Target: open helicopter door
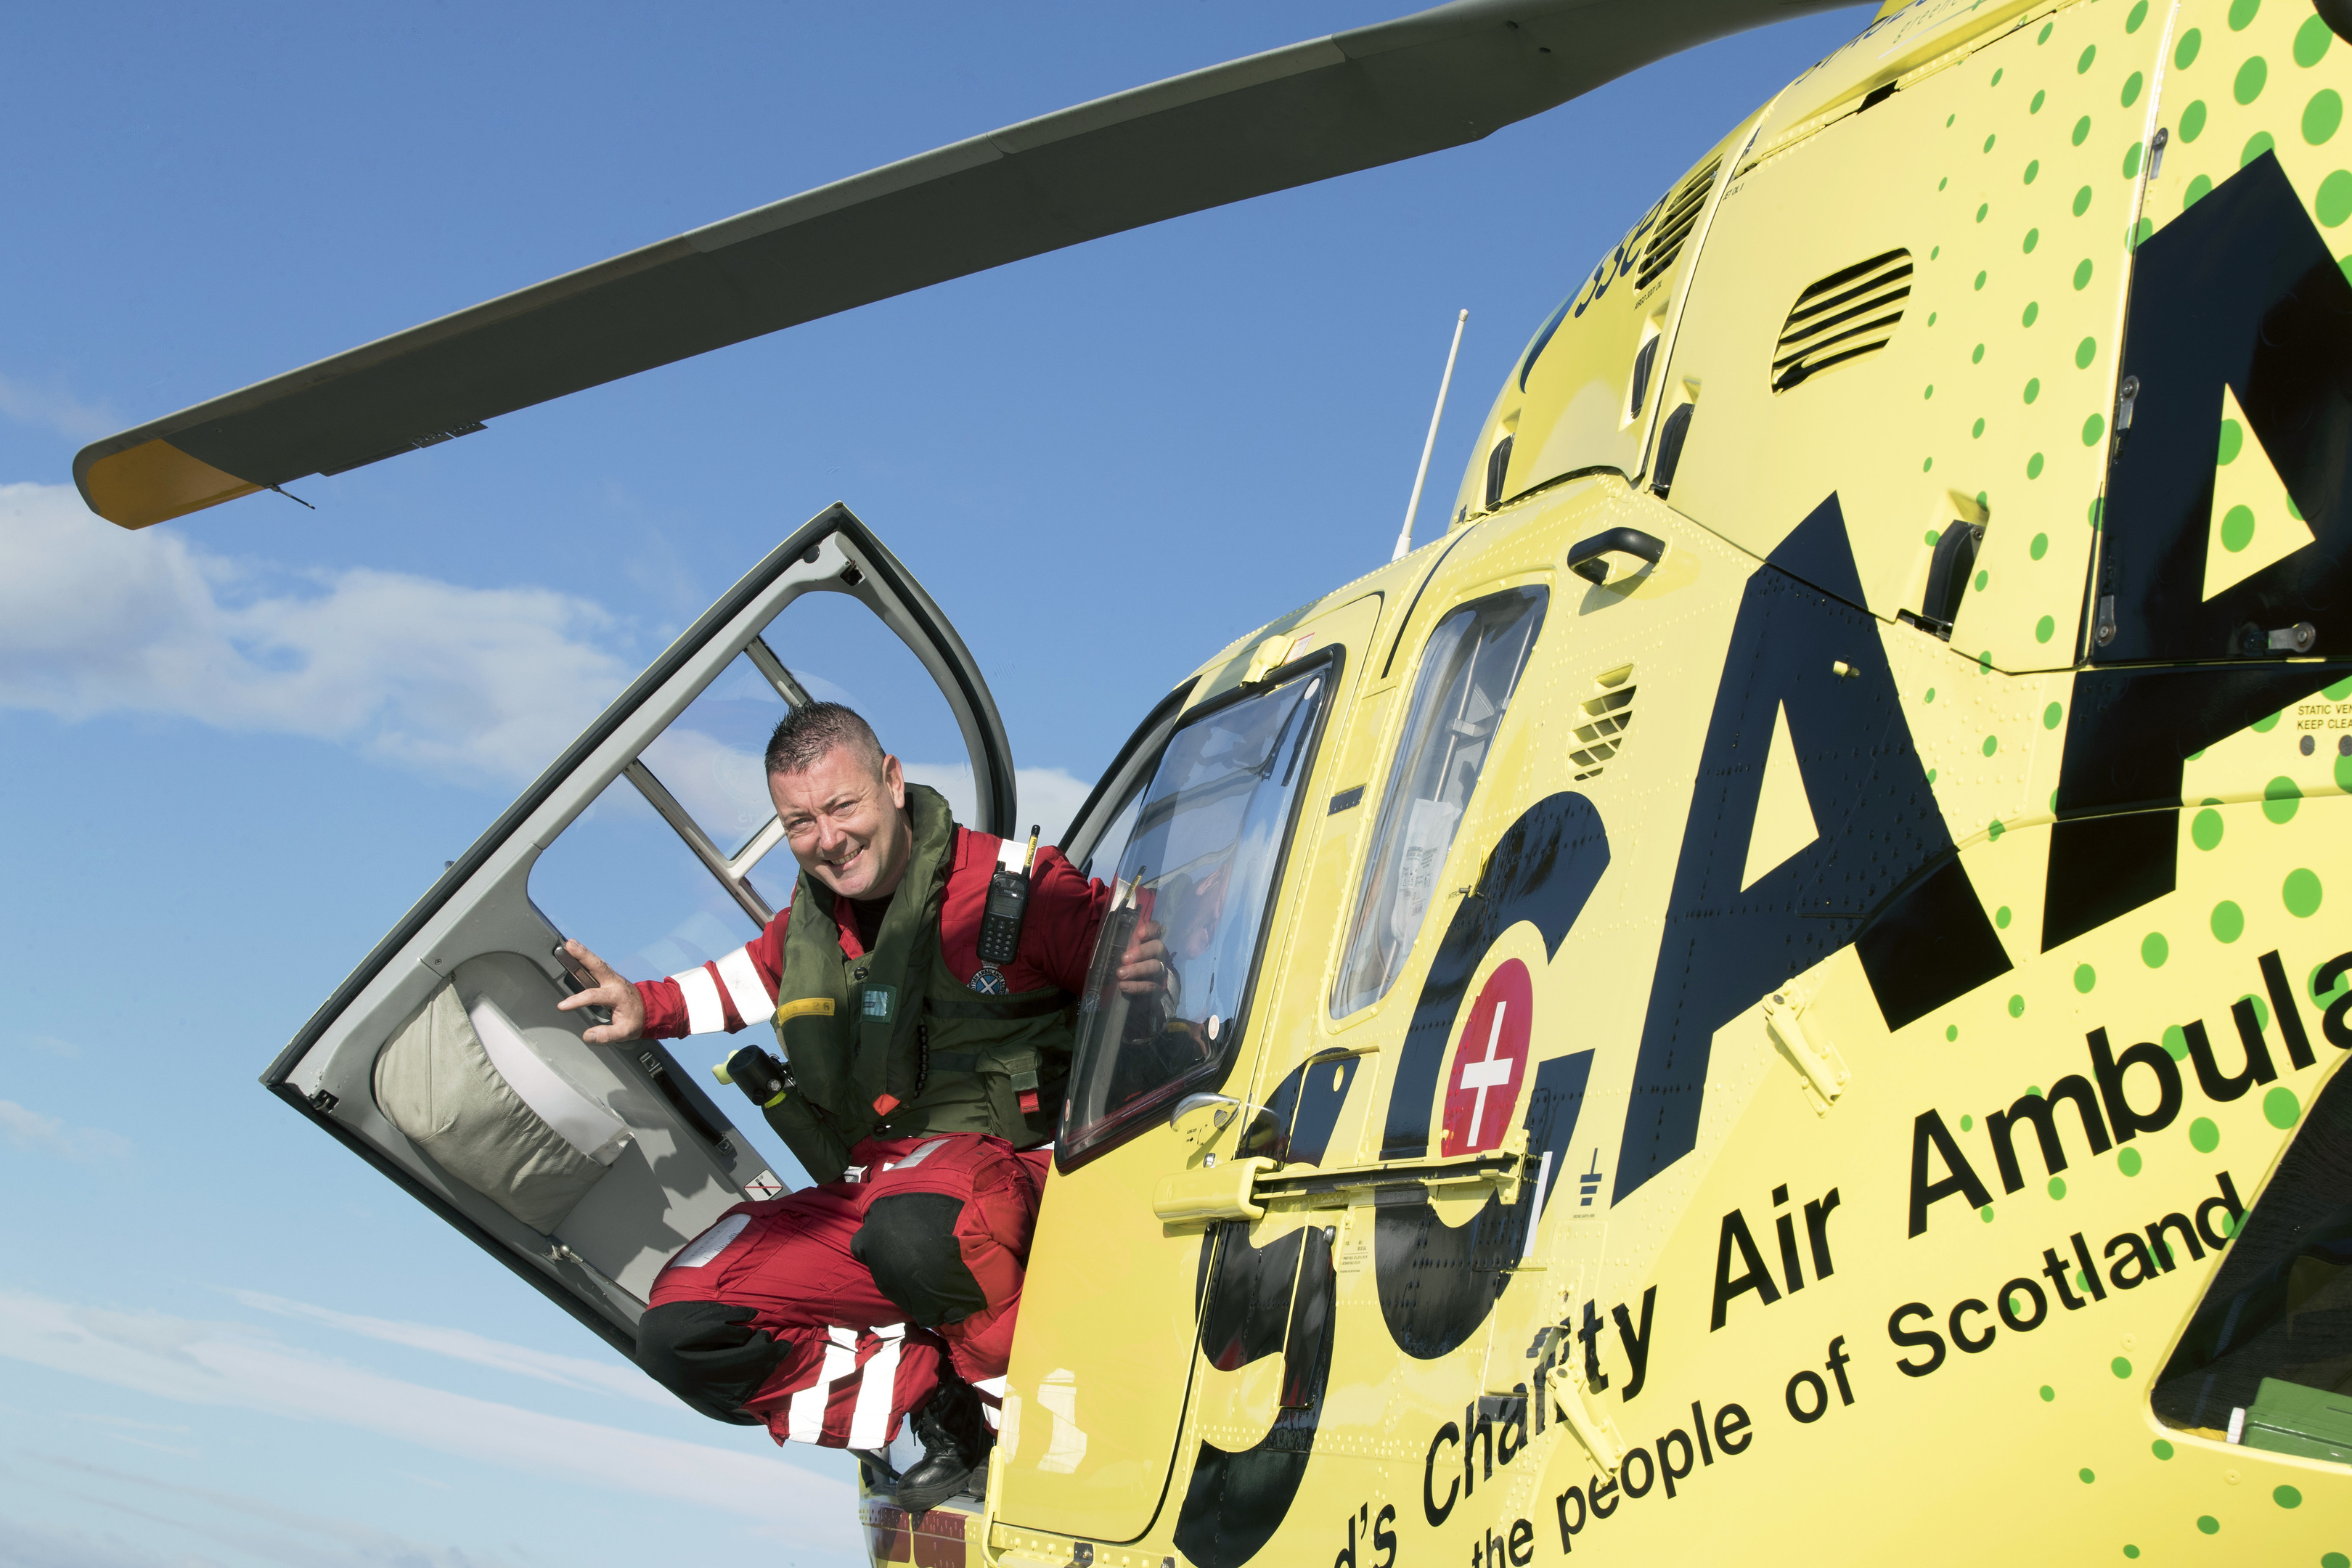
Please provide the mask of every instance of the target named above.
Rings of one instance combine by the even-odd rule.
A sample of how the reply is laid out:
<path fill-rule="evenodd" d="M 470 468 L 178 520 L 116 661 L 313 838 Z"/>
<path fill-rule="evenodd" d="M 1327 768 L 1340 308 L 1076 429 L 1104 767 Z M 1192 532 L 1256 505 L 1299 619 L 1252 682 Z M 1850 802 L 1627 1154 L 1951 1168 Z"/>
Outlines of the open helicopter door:
<path fill-rule="evenodd" d="M 796 871 L 765 795 L 761 752 L 775 720 L 811 699 L 787 658 L 843 659 L 857 642 L 902 642 L 922 667 L 903 683 L 931 715 L 930 685 L 947 704 L 932 743 L 962 746 L 970 765 L 908 765 L 951 794 L 971 789 L 958 815 L 1002 836 L 1013 830 L 1014 770 L 1001 719 L 967 649 L 931 599 L 862 522 L 836 503 L 769 554 L 653 663 L 446 872 L 330 998 L 263 1075 L 263 1083 L 623 1352 L 632 1353 L 647 1289 L 667 1259 L 734 1203 L 787 1190 L 772 1165 L 700 1087 L 706 1053 L 675 1055 L 658 1040 L 586 1045 L 587 1011 L 559 1012 L 556 1003 L 575 989 L 555 952 L 567 935 L 607 953 L 631 979 L 698 969 L 705 958 L 726 963 L 791 895 Z M 697 1030 L 719 1026 L 724 1009 L 687 985 L 689 1019 Z M 899 716 L 887 702 L 869 714 L 890 735 Z"/>

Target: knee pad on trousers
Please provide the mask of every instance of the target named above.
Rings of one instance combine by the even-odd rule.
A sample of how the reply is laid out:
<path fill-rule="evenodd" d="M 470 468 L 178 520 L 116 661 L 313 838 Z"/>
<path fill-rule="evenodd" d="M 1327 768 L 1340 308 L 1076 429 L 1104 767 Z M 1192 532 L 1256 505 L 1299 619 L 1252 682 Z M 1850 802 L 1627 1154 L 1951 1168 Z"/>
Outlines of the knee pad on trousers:
<path fill-rule="evenodd" d="M 983 1292 L 962 1258 L 955 1232 L 964 1202 L 951 1195 L 918 1193 L 877 1198 L 866 1210 L 865 1221 L 849 1244 L 852 1255 L 869 1268 L 881 1293 L 908 1313 L 910 1321 L 926 1330 L 959 1322 L 987 1306 Z"/>
<path fill-rule="evenodd" d="M 761 1425 L 764 1418 L 743 1410 L 742 1404 L 755 1396 L 783 1356 L 784 1349 L 765 1331 L 752 1327 L 753 1308 L 716 1301 L 677 1301 L 648 1309 L 640 1319 L 635 1359 L 642 1369 L 699 1413 L 730 1424 Z"/>

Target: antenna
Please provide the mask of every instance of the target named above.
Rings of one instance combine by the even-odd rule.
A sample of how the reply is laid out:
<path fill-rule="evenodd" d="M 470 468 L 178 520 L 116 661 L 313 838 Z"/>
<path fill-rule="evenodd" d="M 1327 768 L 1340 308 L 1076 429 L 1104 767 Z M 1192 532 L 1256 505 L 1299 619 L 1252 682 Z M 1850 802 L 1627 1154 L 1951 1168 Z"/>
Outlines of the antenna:
<path fill-rule="evenodd" d="M 1459 312 L 1455 330 L 1405 518 L 1391 559 L 1399 561 L 1411 552 L 1413 522 L 1424 484 L 1468 312 L 1465 308 Z"/>

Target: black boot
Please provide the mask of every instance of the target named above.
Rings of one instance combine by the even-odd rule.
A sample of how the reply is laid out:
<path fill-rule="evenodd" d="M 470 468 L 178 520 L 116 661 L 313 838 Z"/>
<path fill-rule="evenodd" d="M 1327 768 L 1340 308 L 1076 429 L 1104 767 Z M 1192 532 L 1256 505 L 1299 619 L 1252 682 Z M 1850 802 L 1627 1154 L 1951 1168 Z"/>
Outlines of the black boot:
<path fill-rule="evenodd" d="M 992 1443 L 977 1393 L 968 1384 L 950 1376 L 912 1418 L 915 1435 L 927 1452 L 900 1476 L 895 1500 L 898 1506 L 911 1513 L 926 1512 L 967 1488 L 978 1468 L 984 1465 Z"/>

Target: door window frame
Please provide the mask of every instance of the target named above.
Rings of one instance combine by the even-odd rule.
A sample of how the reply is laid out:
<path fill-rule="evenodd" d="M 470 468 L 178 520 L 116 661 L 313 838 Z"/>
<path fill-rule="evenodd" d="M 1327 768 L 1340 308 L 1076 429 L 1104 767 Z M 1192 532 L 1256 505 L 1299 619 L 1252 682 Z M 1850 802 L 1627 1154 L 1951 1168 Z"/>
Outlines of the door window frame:
<path fill-rule="evenodd" d="M 1497 714 L 1496 738 L 1499 738 L 1510 704 L 1536 658 L 1555 584 L 1548 573 L 1530 573 L 1476 584 L 1458 594 L 1429 620 L 1407 669 L 1393 687 L 1396 701 L 1390 733 L 1382 738 L 1382 769 L 1366 786 L 1378 785 L 1378 801 L 1363 852 L 1349 879 L 1320 1001 L 1326 1026 L 1336 1033 L 1378 1015 L 1396 988 L 1422 944 L 1436 899 L 1425 909 L 1399 969 L 1378 996 L 1344 1013 L 1338 1011 L 1335 992 L 1354 947 L 1354 926 L 1386 837 L 1381 829 L 1397 826 L 1386 821 L 1392 790 L 1400 784 L 1404 746 L 1412 739 L 1413 709 L 1434 634 L 1461 611 L 1508 595 L 1533 589 L 1541 595 L 1535 611 L 1538 622 L 1523 653 L 1503 710 Z M 1475 784 L 1439 868 L 1453 858 L 1453 847 L 1478 796 Z M 1485 783 L 1486 767 L 1482 761 L 1478 783 Z"/>
<path fill-rule="evenodd" d="M 1305 808 L 1322 757 L 1322 744 L 1333 713 L 1342 701 L 1346 645 L 1334 641 L 1269 671 L 1257 682 L 1239 684 L 1176 716 L 1151 752 L 1144 789 L 1175 735 L 1226 709 L 1265 694 L 1320 668 L 1328 686 L 1303 746 L 1302 775 L 1295 787 L 1258 923 L 1248 975 L 1216 1055 L 1104 1119 L 1082 1146 L 1074 1147 L 1066 1136 L 1055 1142 L 1055 1170 L 1066 1175 L 1136 1137 L 1162 1120 L 1165 1109 L 1188 1089 L 1220 1089 L 1230 1078 L 1255 1024 L 1269 942 L 1277 924 Z M 1069 1072 L 1073 1093 L 1081 1078 L 1081 1063 L 1074 1055 Z M 1160 709 L 1137 731 L 1139 740 L 1160 721 Z M 1066 1133 L 1072 1107 L 1064 1107 Z M 1181 700 L 1181 689 L 1162 705 Z"/>
<path fill-rule="evenodd" d="M 1184 705 L 1198 686 L 1198 676 L 1182 681 L 1160 700 L 1126 742 L 1073 816 L 1058 847 L 1076 869 L 1086 875 L 1101 835 L 1117 818 L 1132 795 L 1148 786 L 1169 741 L 1182 721 Z"/>

